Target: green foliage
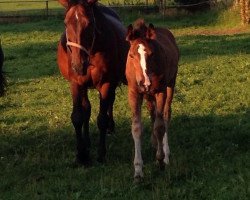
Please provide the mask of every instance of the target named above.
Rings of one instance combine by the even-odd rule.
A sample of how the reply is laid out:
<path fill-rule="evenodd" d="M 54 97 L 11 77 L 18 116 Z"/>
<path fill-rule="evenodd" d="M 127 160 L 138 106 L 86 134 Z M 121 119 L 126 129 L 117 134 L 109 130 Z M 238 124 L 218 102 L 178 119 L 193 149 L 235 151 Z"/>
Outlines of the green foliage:
<path fill-rule="evenodd" d="M 114 110 L 114 115 L 116 123 L 116 133 L 107 138 L 108 155 L 106 164 L 101 165 L 96 162 L 96 156 L 98 140 L 98 130 L 96 124 L 96 118 L 98 111 L 98 94 L 94 89 L 88 93 L 92 104 L 92 113 L 90 123 L 92 146 L 91 155 L 93 159 L 93 166 L 89 168 L 74 168 L 72 164 L 75 157 L 75 138 L 73 128 L 70 121 L 71 107 L 71 100 L 68 83 L 61 77 L 56 64 L 56 53 L 57 43 L 63 30 L 63 20 L 51 19 L 45 21 L 16 24 L 0 25 L 1 37 L 6 58 L 4 68 L 8 76 L 8 88 L 6 96 L 0 99 L 0 199 L 54 199 L 144 199 L 243 199 L 249 199 L 250 162 L 249 145 L 250 114 L 249 110 L 250 44 L 250 32 L 236 35 L 210 35 L 214 32 L 222 31 L 224 20 L 215 21 L 222 15 L 217 15 L 209 21 L 206 14 L 193 15 L 193 24 L 191 18 L 181 19 L 165 18 L 157 16 L 147 16 L 146 20 L 157 25 L 170 27 L 177 37 L 177 42 L 180 48 L 181 57 L 172 112 L 173 116 L 169 136 L 171 153 L 170 166 L 164 171 L 160 171 L 155 164 L 155 156 L 150 144 L 151 126 L 147 111 L 143 108 L 144 133 L 142 151 L 144 162 L 145 180 L 139 185 L 133 185 L 133 143 L 130 131 L 130 113 L 127 101 L 127 89 L 125 85 L 118 88 Z M 126 25 L 132 22 L 137 15 L 122 16 Z M 204 31 L 210 34 L 203 35 L 196 34 Z M 231 24 L 228 28 L 232 28 L 236 24 Z"/>
<path fill-rule="evenodd" d="M 185 5 L 194 4 L 205 2 L 209 1 L 207 0 L 175 0 L 176 3 L 177 1 L 177 3 Z"/>

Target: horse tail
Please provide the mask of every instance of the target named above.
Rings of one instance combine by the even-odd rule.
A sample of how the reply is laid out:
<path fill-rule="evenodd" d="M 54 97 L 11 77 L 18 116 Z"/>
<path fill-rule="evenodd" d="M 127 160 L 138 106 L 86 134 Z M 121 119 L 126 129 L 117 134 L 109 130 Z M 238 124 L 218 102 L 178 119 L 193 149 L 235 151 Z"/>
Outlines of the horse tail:
<path fill-rule="evenodd" d="M 1 39 L 0 42 L 0 97 L 4 95 L 6 87 L 6 80 L 3 70 L 4 55 L 1 45 Z"/>

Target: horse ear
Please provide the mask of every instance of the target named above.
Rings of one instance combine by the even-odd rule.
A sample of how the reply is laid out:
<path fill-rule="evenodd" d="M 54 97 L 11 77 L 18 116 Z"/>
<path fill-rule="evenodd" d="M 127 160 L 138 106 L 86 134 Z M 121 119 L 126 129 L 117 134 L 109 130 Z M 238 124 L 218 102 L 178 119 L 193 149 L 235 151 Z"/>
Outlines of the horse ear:
<path fill-rule="evenodd" d="M 145 36 L 149 39 L 156 39 L 156 36 L 155 29 L 154 25 L 150 23 L 147 30 L 147 35 Z"/>
<path fill-rule="evenodd" d="M 130 24 L 127 29 L 127 31 L 126 40 L 129 41 L 133 40 L 133 26 L 134 25 Z"/>
<path fill-rule="evenodd" d="M 87 2 L 90 6 L 91 5 L 95 4 L 98 0 L 87 0 Z"/>
<path fill-rule="evenodd" d="M 66 8 L 67 8 L 69 4 L 69 0 L 58 0 L 60 4 Z"/>

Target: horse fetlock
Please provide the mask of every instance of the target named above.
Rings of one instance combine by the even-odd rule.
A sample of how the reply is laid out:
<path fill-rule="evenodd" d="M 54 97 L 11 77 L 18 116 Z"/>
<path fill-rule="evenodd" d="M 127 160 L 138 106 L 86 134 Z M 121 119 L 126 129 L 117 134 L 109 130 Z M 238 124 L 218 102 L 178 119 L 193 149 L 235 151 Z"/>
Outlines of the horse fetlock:
<path fill-rule="evenodd" d="M 156 159 L 159 160 L 163 160 L 165 156 L 165 155 L 162 148 L 159 148 L 156 153 Z"/>
<path fill-rule="evenodd" d="M 169 163 L 169 155 L 165 155 L 163 162 L 167 165 L 169 165 L 170 161 Z"/>

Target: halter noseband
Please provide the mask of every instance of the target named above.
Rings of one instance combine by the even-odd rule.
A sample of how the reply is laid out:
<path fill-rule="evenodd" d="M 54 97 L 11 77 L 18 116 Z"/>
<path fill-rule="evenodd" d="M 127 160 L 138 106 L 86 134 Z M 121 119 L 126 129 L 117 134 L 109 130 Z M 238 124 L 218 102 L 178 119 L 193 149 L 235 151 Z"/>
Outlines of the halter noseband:
<path fill-rule="evenodd" d="M 67 36 L 67 32 L 66 35 L 67 42 L 66 45 L 69 46 L 77 47 L 78 48 L 82 50 L 89 56 L 90 56 L 90 52 L 83 46 L 79 44 L 72 42 L 69 41 Z"/>

